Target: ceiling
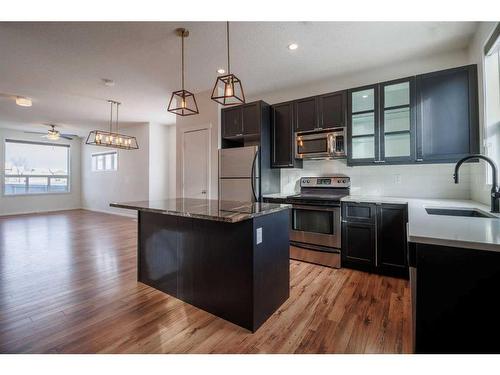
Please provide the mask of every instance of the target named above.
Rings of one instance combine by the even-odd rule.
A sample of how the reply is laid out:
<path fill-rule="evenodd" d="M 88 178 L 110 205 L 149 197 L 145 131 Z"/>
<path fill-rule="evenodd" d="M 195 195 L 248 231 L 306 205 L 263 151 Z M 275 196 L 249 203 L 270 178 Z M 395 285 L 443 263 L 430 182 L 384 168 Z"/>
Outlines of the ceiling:
<path fill-rule="evenodd" d="M 32 23 L 2 22 L 0 26 L 0 127 L 29 130 L 44 129 L 43 123 L 59 124 L 64 132 L 84 135 L 90 128 L 105 128 L 109 117 L 108 99 L 121 100 L 120 119 L 129 125 L 140 122 L 175 123 L 175 117 L 165 111 L 171 92 L 180 88 L 180 41 L 173 31 L 178 27 L 188 27 L 190 35 L 186 42 L 186 89 L 197 92 L 211 89 L 215 81 L 217 68 L 226 66 L 225 24 L 221 22 L 122 22 Z M 396 61 L 402 61 L 467 47 L 477 27 L 477 23 L 465 22 L 233 22 L 231 26 L 231 69 L 242 81 L 248 97 L 309 82 L 372 68 Z M 34 100 L 31 108 L 17 107 L 9 95 L 27 96 Z M 102 77 L 112 79 L 117 83 L 112 88 L 102 84 Z M 286 48 L 290 42 L 298 42 L 299 48 L 293 52 Z"/>

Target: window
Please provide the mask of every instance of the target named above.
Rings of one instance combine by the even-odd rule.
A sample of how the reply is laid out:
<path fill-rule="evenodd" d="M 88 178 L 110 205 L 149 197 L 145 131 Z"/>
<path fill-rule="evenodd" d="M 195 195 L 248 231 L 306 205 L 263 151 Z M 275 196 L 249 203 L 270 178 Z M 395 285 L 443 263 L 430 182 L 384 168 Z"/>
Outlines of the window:
<path fill-rule="evenodd" d="M 484 69 L 485 85 L 484 89 L 485 95 L 485 127 L 484 136 L 487 155 L 493 159 L 500 166 L 500 23 L 493 33 L 491 38 L 487 43 L 485 47 Z M 491 169 L 487 167 L 487 183 L 491 184 L 492 180 Z"/>
<path fill-rule="evenodd" d="M 117 171 L 117 151 L 111 151 L 113 152 L 96 153 L 92 155 L 92 171 Z"/>
<path fill-rule="evenodd" d="M 56 193 L 69 192 L 69 161 L 70 149 L 69 145 L 64 145 L 11 140 L 5 140 L 5 147 L 4 195 L 35 194 Z"/>

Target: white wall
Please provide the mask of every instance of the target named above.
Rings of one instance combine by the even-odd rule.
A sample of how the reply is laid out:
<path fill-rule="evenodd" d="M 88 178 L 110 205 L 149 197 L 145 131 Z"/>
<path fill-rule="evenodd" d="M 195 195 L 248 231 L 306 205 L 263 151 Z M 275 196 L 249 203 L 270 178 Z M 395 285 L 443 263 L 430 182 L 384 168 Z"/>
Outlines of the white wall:
<path fill-rule="evenodd" d="M 176 197 L 175 185 L 176 167 L 176 143 L 175 126 L 169 126 L 151 123 L 149 125 L 149 200 L 158 200 Z"/>
<path fill-rule="evenodd" d="M 247 99 L 250 101 L 261 99 L 271 104 L 330 92 L 362 86 L 404 77 L 467 64 L 469 63 L 468 53 L 467 50 L 454 50 L 456 51 L 440 54 L 436 54 L 423 58 L 400 62 L 376 68 L 360 71 L 352 74 L 332 77 L 327 77 L 318 82 L 312 82 L 306 85 L 299 86 L 255 95 Z M 300 70 L 296 73 L 300 76 Z"/>
<path fill-rule="evenodd" d="M 63 139 L 56 142 L 70 145 L 70 193 L 43 194 L 16 196 L 6 196 L 0 195 L 0 215 L 14 214 L 75 209 L 81 206 L 81 174 L 80 144 L 81 140 L 78 138 L 71 141 Z M 47 141 L 39 135 L 31 134 L 27 134 L 23 132 L 7 129 L 0 129 L 0 164 L 3 168 L 0 168 L 0 181 L 4 181 L 3 177 L 5 161 L 5 151 L 4 149 L 5 139 L 11 139 L 41 142 Z M 0 191 L 4 191 L 2 187 Z"/>
<path fill-rule="evenodd" d="M 130 216 L 135 216 L 135 211 L 125 210 L 109 207 L 110 202 L 140 201 L 149 199 L 149 123 L 137 124 L 127 127 L 125 132 L 130 135 L 136 136 L 138 141 L 139 146 L 139 150 L 118 150 L 118 171 L 105 171 L 93 172 L 91 166 L 91 157 L 92 153 L 103 152 L 106 148 L 95 146 L 83 145 L 82 150 L 82 208 L 98 211 L 120 214 Z"/>
<path fill-rule="evenodd" d="M 282 193 L 289 193 L 298 190 L 298 179 L 303 176 L 325 175 L 335 173 L 343 173 L 349 175 L 352 179 L 352 194 L 382 195 L 408 197 L 459 198 L 470 199 L 470 167 L 466 166 L 461 172 L 461 183 L 456 185 L 452 182 L 453 164 L 389 166 L 373 166 L 347 167 L 345 161 L 310 161 L 304 163 L 303 169 L 282 169 L 281 178 Z M 361 86 L 414 75 L 469 64 L 469 56 L 467 50 L 458 50 L 453 52 L 435 55 L 420 59 L 397 63 L 344 76 L 334 77 L 303 86 L 262 94 L 257 97 L 271 104 L 299 98 Z"/>
<path fill-rule="evenodd" d="M 351 195 L 380 195 L 396 197 L 431 198 L 470 198 L 470 184 L 469 165 L 464 165 L 460 175 L 460 184 L 453 184 L 453 164 L 400 165 L 374 166 L 364 166 L 348 167 L 345 161 L 331 160 L 333 161 L 305 161 L 303 169 L 282 169 L 281 186 L 282 193 L 287 194 L 299 191 L 298 180 L 304 176 L 320 176 L 341 173 L 347 175 L 351 178 Z"/>
<path fill-rule="evenodd" d="M 176 125 L 176 140 L 177 148 L 176 152 L 177 156 L 176 169 L 176 196 L 181 197 L 183 189 L 182 182 L 182 173 L 183 153 L 182 151 L 183 137 L 184 132 L 205 128 L 210 128 L 210 178 L 208 199 L 218 199 L 218 150 L 220 142 L 220 132 L 219 128 L 220 120 L 220 106 L 211 99 L 211 90 L 202 92 L 196 94 L 196 98 L 200 114 L 186 117 L 177 116 Z"/>
<path fill-rule="evenodd" d="M 469 55 L 470 63 L 474 63 L 478 65 L 479 107 L 480 135 L 480 139 L 483 140 L 485 133 L 485 103 L 484 99 L 485 93 L 483 59 L 484 53 L 483 49 L 486 42 L 496 26 L 496 22 L 482 22 L 480 25 L 473 39 L 469 48 Z M 492 185 L 486 185 L 486 163 L 482 162 L 471 167 L 471 195 L 473 199 L 488 205 L 490 204 L 490 200 L 489 193 Z M 481 141 L 481 153 L 485 153 L 484 145 Z"/>

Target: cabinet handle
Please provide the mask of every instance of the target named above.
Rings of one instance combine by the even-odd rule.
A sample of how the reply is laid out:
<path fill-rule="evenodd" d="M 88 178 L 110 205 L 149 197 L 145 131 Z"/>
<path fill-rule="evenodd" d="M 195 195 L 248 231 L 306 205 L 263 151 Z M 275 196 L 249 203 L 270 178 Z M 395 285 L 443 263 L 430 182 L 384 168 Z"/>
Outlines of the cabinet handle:
<path fill-rule="evenodd" d="M 423 162 L 423 159 L 421 158 L 417 158 L 416 161 L 419 162 Z"/>
<path fill-rule="evenodd" d="M 374 160 L 374 163 L 384 163 L 387 161 L 383 160 Z"/>
<path fill-rule="evenodd" d="M 238 133 L 240 134 L 236 134 L 236 136 L 242 136 L 244 134 L 242 133 Z"/>

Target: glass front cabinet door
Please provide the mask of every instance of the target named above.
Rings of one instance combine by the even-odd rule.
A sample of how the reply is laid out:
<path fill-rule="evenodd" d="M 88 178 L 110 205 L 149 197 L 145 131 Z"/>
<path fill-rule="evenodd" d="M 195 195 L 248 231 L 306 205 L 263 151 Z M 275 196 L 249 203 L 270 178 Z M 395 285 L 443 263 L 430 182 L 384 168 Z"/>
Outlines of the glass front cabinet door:
<path fill-rule="evenodd" d="M 349 145 L 348 150 L 348 165 L 364 165 L 390 163 L 405 163 L 412 162 L 415 156 L 414 117 L 415 112 L 414 107 L 414 78 L 408 78 L 355 89 L 349 91 L 348 107 L 349 111 L 348 134 Z"/>
<path fill-rule="evenodd" d="M 415 86 L 413 78 L 398 80 L 380 84 L 380 138 L 381 142 L 380 147 L 380 160 L 387 162 L 412 162 L 415 158 L 415 139 L 414 135 L 415 115 L 414 95 Z"/>
<path fill-rule="evenodd" d="M 348 94 L 348 109 L 349 113 L 348 130 L 348 162 L 351 164 L 367 164 L 374 163 L 378 158 L 379 151 L 377 139 L 378 127 L 378 100 L 377 85 L 350 90 Z"/>

